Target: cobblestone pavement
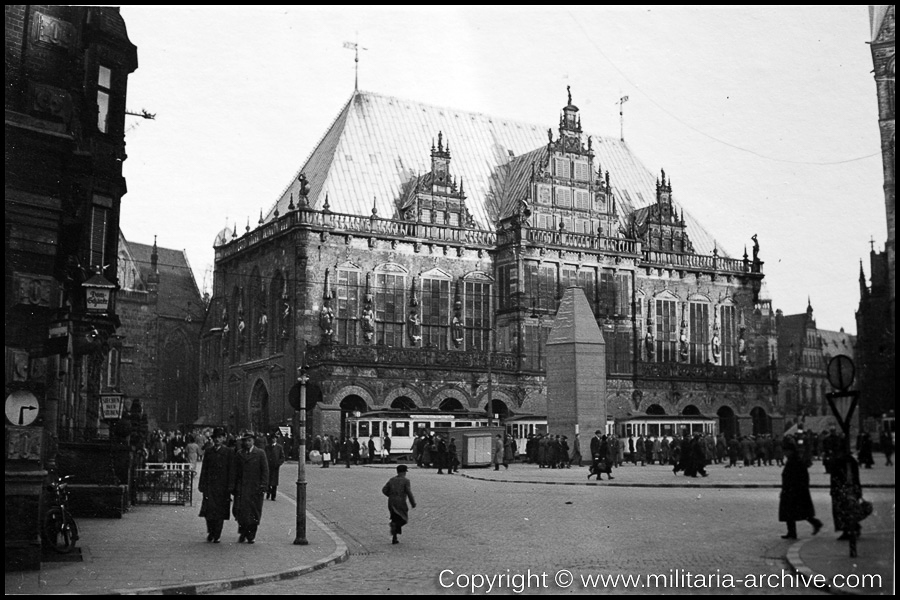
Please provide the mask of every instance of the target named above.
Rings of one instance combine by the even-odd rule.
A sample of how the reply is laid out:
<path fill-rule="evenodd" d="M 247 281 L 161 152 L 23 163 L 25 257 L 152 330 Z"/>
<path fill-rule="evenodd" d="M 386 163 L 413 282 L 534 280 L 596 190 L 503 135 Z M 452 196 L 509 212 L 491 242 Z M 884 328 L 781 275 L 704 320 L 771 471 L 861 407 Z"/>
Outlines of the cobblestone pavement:
<path fill-rule="evenodd" d="M 528 465 L 515 465 L 508 471 L 469 471 L 470 477 L 440 475 L 413 467 L 409 474 L 418 503 L 399 545 L 390 545 L 386 501 L 379 489 L 394 472 L 390 467 L 309 469 L 308 508 L 346 541 L 351 555 L 347 562 L 295 579 L 225 592 L 231 594 L 271 594 L 342 593 L 355 594 L 488 592 L 488 580 L 479 580 L 476 575 L 494 576 L 492 593 L 510 593 L 527 584 L 527 592 L 583 593 L 598 590 L 620 593 L 648 593 L 652 592 L 689 593 L 823 593 L 814 589 L 759 586 L 759 576 L 775 575 L 766 582 L 782 582 L 781 573 L 792 573 L 785 560 L 790 543 L 780 538 L 784 525 L 777 522 L 779 468 L 746 469 L 744 474 L 717 470 L 718 479 L 759 480 L 760 488 L 717 488 L 702 485 L 709 480 L 698 480 L 697 487 L 668 488 L 614 487 L 608 484 L 580 485 L 585 469 L 555 473 Z M 866 521 L 866 529 L 893 528 L 894 489 L 871 489 L 865 495 L 876 504 L 876 514 Z M 641 480 L 690 482 L 672 476 L 670 468 L 658 467 L 625 467 L 616 471 L 616 483 Z M 581 579 L 599 575 L 640 576 L 642 587 L 593 583 Z M 815 488 L 812 497 L 821 517 L 828 523 L 831 503 L 826 489 Z M 568 486 L 523 482 L 524 478 L 551 478 Z M 553 580 L 558 575 L 564 579 L 571 573 L 574 582 Z M 486 480 L 495 478 L 521 482 L 514 484 Z M 860 554 L 865 557 L 865 537 L 860 542 Z M 664 578 L 647 581 L 650 574 L 661 574 Z M 801 536 L 808 535 L 807 528 L 800 524 Z M 867 572 L 863 558 L 858 573 Z M 833 536 L 828 527 L 820 535 Z"/>

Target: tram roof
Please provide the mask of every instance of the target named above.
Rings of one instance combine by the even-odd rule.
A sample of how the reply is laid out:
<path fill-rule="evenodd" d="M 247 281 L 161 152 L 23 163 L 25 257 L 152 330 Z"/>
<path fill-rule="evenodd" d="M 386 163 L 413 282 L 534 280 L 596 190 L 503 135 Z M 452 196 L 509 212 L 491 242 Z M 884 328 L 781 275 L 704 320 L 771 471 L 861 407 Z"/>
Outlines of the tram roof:
<path fill-rule="evenodd" d="M 703 415 L 637 415 L 616 420 L 619 422 L 648 421 L 671 422 L 702 421 L 716 421 L 716 418 Z"/>

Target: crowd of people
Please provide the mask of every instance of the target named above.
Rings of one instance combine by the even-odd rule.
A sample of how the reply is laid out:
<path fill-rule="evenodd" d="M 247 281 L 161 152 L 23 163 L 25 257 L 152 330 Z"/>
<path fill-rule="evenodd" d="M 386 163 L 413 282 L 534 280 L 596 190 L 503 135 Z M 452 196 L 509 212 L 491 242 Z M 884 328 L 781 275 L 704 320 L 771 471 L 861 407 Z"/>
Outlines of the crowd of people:
<path fill-rule="evenodd" d="M 588 465 L 588 477 L 613 479 L 613 469 L 625 465 L 667 465 L 689 477 L 706 477 L 708 464 L 723 464 L 725 468 L 783 466 L 779 520 L 786 523 L 785 539 L 797 539 L 796 521 L 809 521 L 816 535 L 824 524 L 816 517 L 809 490 L 809 468 L 819 459 L 831 479 L 832 517 L 842 539 L 851 539 L 851 553 L 861 532 L 860 521 L 866 517 L 859 477 L 859 467 L 870 468 L 874 463 L 871 434 L 863 432 L 856 439 L 858 461 L 850 452 L 850 445 L 834 427 L 820 435 L 800 428 L 783 437 L 771 434 L 731 436 L 683 432 L 677 435 L 620 437 L 597 430 L 585 448 L 578 434 L 570 441 L 567 435 L 544 433 L 529 435 L 521 458 L 516 440 L 508 434 L 497 434 L 491 445 L 491 464 L 496 471 L 520 459 L 543 469 L 566 469 Z M 222 428 L 198 428 L 189 433 L 153 431 L 145 441 L 139 440 L 135 449 L 138 467 L 155 463 L 189 463 L 193 471 L 200 473 L 199 490 L 203 496 L 201 515 L 207 522 L 207 542 L 219 543 L 224 522 L 234 516 L 238 524 L 239 542 L 254 543 L 265 500 L 276 501 L 280 469 L 293 445 L 278 430 L 268 435 L 245 432 L 235 436 Z M 361 439 L 317 434 L 307 448 L 307 457 L 327 468 L 332 464 L 354 465 L 391 462 L 391 437 Z M 436 469 L 438 474 L 454 474 L 461 465 L 455 439 L 447 433 L 420 431 L 408 452 L 419 468 Z M 394 543 L 407 519 L 405 497 L 414 505 L 404 469 L 383 490 L 389 498 Z M 892 465 L 893 437 L 885 431 L 878 440 L 888 466 Z"/>

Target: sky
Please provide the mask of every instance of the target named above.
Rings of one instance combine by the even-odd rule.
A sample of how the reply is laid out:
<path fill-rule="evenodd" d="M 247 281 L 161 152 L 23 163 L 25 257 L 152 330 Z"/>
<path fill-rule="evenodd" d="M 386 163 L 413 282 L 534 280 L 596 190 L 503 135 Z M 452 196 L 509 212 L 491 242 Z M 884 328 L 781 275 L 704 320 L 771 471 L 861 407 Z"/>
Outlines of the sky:
<path fill-rule="evenodd" d="M 652 173 L 662 168 L 673 181 L 673 196 L 737 258 L 757 234 L 772 306 L 790 315 L 804 312 L 810 299 L 820 329 L 856 332 L 860 259 L 868 278 L 870 240 L 882 251 L 886 237 L 882 168 L 867 6 L 765 7 L 439 7 L 154 7 L 133 5 L 120 8 L 140 62 L 128 82 L 128 109 L 156 113 L 154 121 L 127 116 L 127 195 L 123 198 L 120 225 L 127 240 L 185 250 L 201 291 L 212 289 L 213 239 L 226 226 L 255 227 L 305 161 L 354 90 L 354 53 L 345 43 L 359 43 L 358 86 L 365 91 L 555 128 L 570 85 L 587 133 L 620 136 L 619 99 L 624 96 L 624 138 L 633 152 Z"/>

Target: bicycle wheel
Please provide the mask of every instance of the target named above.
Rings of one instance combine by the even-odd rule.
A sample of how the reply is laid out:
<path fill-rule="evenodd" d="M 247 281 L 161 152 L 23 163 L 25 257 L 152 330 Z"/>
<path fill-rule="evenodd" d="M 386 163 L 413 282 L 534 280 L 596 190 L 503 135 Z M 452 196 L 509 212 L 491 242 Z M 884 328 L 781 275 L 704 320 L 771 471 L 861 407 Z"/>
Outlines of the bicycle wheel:
<path fill-rule="evenodd" d="M 75 547 L 76 540 L 78 539 L 77 528 L 73 518 L 69 515 L 64 513 L 60 508 L 52 508 L 47 512 L 42 533 L 45 541 L 48 546 L 57 552 L 63 554 L 70 553 Z"/>

